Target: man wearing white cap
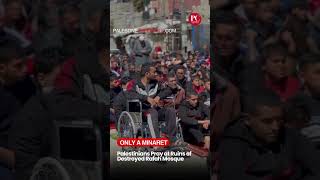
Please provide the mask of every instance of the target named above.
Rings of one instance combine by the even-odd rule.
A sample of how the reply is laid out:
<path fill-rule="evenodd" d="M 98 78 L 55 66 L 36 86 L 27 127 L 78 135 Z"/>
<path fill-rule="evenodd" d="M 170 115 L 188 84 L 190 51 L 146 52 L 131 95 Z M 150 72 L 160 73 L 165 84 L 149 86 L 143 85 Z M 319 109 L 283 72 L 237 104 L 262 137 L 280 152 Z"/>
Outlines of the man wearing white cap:
<path fill-rule="evenodd" d="M 137 41 L 136 39 L 136 41 L 134 45 L 133 50 L 135 57 L 135 63 L 136 67 L 141 67 L 141 66 L 149 61 L 149 56 L 152 50 L 152 48 L 150 44 L 145 38 L 142 34 Z"/>

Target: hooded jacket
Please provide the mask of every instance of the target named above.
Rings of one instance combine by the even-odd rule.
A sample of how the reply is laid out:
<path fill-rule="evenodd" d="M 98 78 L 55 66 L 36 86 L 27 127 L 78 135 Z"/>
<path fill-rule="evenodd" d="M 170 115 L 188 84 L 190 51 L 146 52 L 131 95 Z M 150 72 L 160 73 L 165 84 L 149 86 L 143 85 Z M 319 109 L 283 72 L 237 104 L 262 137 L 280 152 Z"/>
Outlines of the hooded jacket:
<path fill-rule="evenodd" d="M 215 154 L 216 164 L 215 168 L 219 180 L 294 180 L 298 179 L 303 180 L 315 180 L 320 179 L 320 158 L 319 153 L 313 147 L 311 143 L 303 136 L 296 131 L 291 129 L 282 129 L 279 138 L 278 142 L 271 145 L 266 145 L 257 139 L 254 133 L 245 123 L 245 118 L 241 118 L 240 120 L 230 124 L 223 135 L 217 147 L 217 153 Z"/>
<path fill-rule="evenodd" d="M 185 100 L 179 107 L 179 108 L 178 112 L 182 122 L 187 125 L 191 126 L 194 125 L 194 126 L 198 125 L 198 120 L 204 120 L 205 118 L 209 119 L 209 109 L 202 103 L 198 103 L 198 106 L 194 107 L 190 105 L 190 103 Z"/>

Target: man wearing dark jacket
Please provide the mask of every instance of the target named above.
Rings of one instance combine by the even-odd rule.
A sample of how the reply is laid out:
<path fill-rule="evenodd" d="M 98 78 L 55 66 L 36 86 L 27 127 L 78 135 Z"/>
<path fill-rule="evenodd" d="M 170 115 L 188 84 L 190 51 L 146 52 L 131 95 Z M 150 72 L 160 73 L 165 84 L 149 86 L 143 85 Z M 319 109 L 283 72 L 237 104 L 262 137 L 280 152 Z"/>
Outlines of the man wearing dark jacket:
<path fill-rule="evenodd" d="M 223 132 L 225 127 L 232 121 L 236 119 L 240 114 L 240 108 L 241 110 L 240 101 L 240 96 L 238 91 L 236 87 L 230 82 L 222 77 L 218 74 L 214 72 L 212 75 L 212 79 L 214 83 L 213 88 L 211 92 L 212 101 L 211 112 L 211 118 L 213 119 L 213 123 L 210 124 L 211 141 L 210 146 L 212 151 L 215 142 Z"/>
<path fill-rule="evenodd" d="M 159 104 L 160 108 L 162 109 L 158 112 L 162 111 L 165 111 L 171 113 L 173 119 L 173 113 L 177 107 L 181 104 L 185 97 L 185 90 L 177 84 L 177 79 L 175 75 L 176 74 L 169 74 L 167 77 L 167 83 L 163 89 L 161 89 L 160 96 L 165 96 L 166 94 L 166 97 L 162 98 Z M 166 122 L 166 133 L 171 142 L 175 142 L 175 136 L 177 132 L 176 120 L 171 119 L 167 119 L 164 115 L 166 115 L 162 113 L 160 118 L 165 120 Z"/>
<path fill-rule="evenodd" d="M 279 97 L 284 101 L 288 100 L 296 95 L 300 88 L 300 83 L 298 79 L 294 76 L 290 75 L 288 68 L 288 51 L 283 45 L 278 43 L 274 43 L 264 47 L 261 58 L 262 62 L 260 63 L 253 64 L 241 73 L 239 77 L 241 85 L 240 88 L 242 96 L 250 96 L 251 93 L 264 91 L 269 92 Z M 253 73 L 256 76 L 252 76 Z"/>
<path fill-rule="evenodd" d="M 161 90 L 166 92 L 164 93 L 169 95 L 168 96 L 168 97 L 172 97 L 174 100 L 174 102 L 168 102 L 167 106 L 168 105 L 170 105 L 175 106 L 176 110 L 178 107 L 182 102 L 185 98 L 185 91 L 182 87 L 177 84 L 177 79 L 175 74 L 171 74 L 170 72 L 167 77 L 167 83 L 165 85 L 164 89 Z"/>
<path fill-rule="evenodd" d="M 8 132 L 12 124 L 12 116 L 20 110 L 21 104 L 17 98 L 10 92 L 4 86 L 10 86 L 14 84 L 26 76 L 26 67 L 22 57 L 20 55 L 18 50 L 15 45 L 7 44 L 0 48 L 0 111 L 0 171 L 0 179 L 10 179 L 10 169 L 13 165 L 13 155 L 12 151 L 8 149 Z M 3 174 L 8 174 L 7 177 Z"/>
<path fill-rule="evenodd" d="M 187 87 L 188 80 L 187 79 L 185 76 L 186 70 L 184 66 L 180 65 L 177 68 L 176 66 L 175 73 L 178 81 L 178 85 L 182 87 L 184 89 L 188 88 Z"/>
<path fill-rule="evenodd" d="M 167 120 L 169 122 L 176 122 L 176 114 L 174 108 L 162 108 L 157 111 L 161 99 L 163 99 L 170 95 L 171 91 L 161 91 L 160 85 L 155 81 L 155 75 L 156 69 L 150 64 L 143 64 L 141 70 L 141 79 L 136 82 L 133 87 L 129 92 L 124 92 L 118 96 L 115 102 L 115 108 L 116 114 L 118 114 L 125 110 L 125 105 L 127 100 L 134 99 L 139 99 L 142 103 L 142 107 L 143 111 L 147 111 L 151 116 L 153 129 L 154 129 L 156 137 L 160 137 L 158 118 Z"/>
<path fill-rule="evenodd" d="M 205 88 L 204 90 L 200 95 L 201 102 L 208 106 L 209 108 L 210 106 L 210 79 L 205 79 L 204 84 L 205 82 L 204 86 Z"/>
<path fill-rule="evenodd" d="M 79 45 L 82 45 L 85 41 L 83 37 L 83 33 L 80 28 L 80 9 L 74 5 L 70 4 L 61 9 L 61 15 L 60 13 L 61 23 L 62 40 L 64 48 L 64 49 L 67 55 L 68 56 L 72 57 L 76 55 L 77 50 L 79 50 Z"/>
<path fill-rule="evenodd" d="M 301 58 L 301 62 L 299 66 L 300 70 L 301 70 L 300 75 L 303 80 L 304 84 L 304 88 L 302 93 L 301 94 L 297 96 L 304 99 L 308 105 L 309 112 L 311 113 L 311 116 L 320 116 L 319 108 L 320 106 L 320 100 L 319 102 L 320 94 L 320 62 L 319 55 L 307 54 L 309 55 L 306 55 Z"/>
<path fill-rule="evenodd" d="M 219 180 L 232 180 L 236 179 L 243 180 L 265 180 L 263 179 L 278 180 L 300 179 L 307 180 L 316 180 L 320 178 L 320 157 L 318 153 L 307 139 L 298 132 L 292 129 L 287 129 L 283 127 L 283 109 L 279 99 L 256 95 L 253 95 L 245 100 L 244 104 L 246 116 L 229 124 L 216 147 L 217 149 L 215 157 L 217 159 L 216 164 L 217 175 Z"/>
<path fill-rule="evenodd" d="M 55 49 L 46 49 L 39 55 L 37 55 L 35 66 L 36 75 L 35 76 L 41 88 L 39 93 L 30 99 L 19 113 L 13 118 L 14 122 L 10 130 L 9 137 L 9 147 L 14 151 L 15 157 L 15 176 L 16 180 L 26 180 L 30 178 L 34 166 L 40 158 L 51 156 L 55 157 L 56 153 L 54 149 L 56 148 L 55 139 L 55 130 L 54 121 L 69 120 L 88 119 L 92 120 L 101 127 L 103 118 L 107 117 L 106 114 L 107 107 L 96 103 L 85 100 L 69 92 L 64 92 L 56 91 L 54 87 L 54 82 L 61 69 L 61 60 Z"/>
<path fill-rule="evenodd" d="M 213 63 L 213 67 L 215 68 L 215 72 L 219 73 L 220 75 L 228 80 L 236 86 L 238 85 L 238 76 L 240 72 L 244 69 L 244 65 L 248 62 L 243 61 L 245 60 L 246 53 L 241 49 L 240 44 L 241 39 L 242 35 L 241 23 L 237 17 L 237 15 L 232 12 L 226 11 L 223 11 L 215 13 L 215 24 L 213 41 L 214 47 L 215 60 Z"/>
<path fill-rule="evenodd" d="M 310 121 L 306 127 L 302 131 L 307 137 L 311 138 L 316 144 L 320 144 L 320 110 L 319 112 L 320 106 L 320 59 L 318 55 L 308 54 L 302 57 L 299 65 L 300 71 L 300 75 L 304 82 L 303 89 L 300 93 L 292 99 L 292 103 L 300 103 L 304 104 L 308 112 L 310 117 Z"/>
<path fill-rule="evenodd" d="M 127 101 L 130 100 L 139 99 L 138 94 L 130 89 L 130 87 L 129 87 L 132 82 L 132 78 L 130 77 L 124 76 L 121 80 L 122 91 L 115 95 L 113 103 L 111 105 L 112 109 L 111 111 L 115 117 L 114 116 L 116 124 L 118 119 L 119 119 L 120 115 L 122 112 L 127 110 Z"/>
<path fill-rule="evenodd" d="M 121 87 L 121 83 L 120 78 L 114 75 L 111 75 L 110 78 L 110 104 L 113 104 L 114 102 L 114 98 L 122 91 Z"/>
<path fill-rule="evenodd" d="M 209 131 L 210 122 L 209 111 L 208 107 L 201 103 L 199 103 L 199 97 L 197 93 L 190 91 L 192 92 L 187 92 L 187 97 L 185 101 L 180 105 L 179 110 L 178 112 L 182 122 L 182 125 L 184 133 L 184 138 L 187 140 L 185 141 L 194 144 L 199 145 L 203 145 L 204 148 L 209 149 L 209 144 L 210 140 Z"/>

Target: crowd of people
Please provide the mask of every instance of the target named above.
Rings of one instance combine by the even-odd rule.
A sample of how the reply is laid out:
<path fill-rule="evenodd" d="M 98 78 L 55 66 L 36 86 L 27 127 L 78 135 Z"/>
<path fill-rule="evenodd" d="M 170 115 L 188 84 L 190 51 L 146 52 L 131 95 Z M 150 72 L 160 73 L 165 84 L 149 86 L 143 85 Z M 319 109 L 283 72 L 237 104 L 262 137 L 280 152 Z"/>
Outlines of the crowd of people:
<path fill-rule="evenodd" d="M 99 126 L 101 130 L 106 129 L 106 118 L 108 114 L 107 104 L 98 103 L 92 98 L 85 96 L 83 75 L 88 75 L 94 84 L 101 86 L 107 93 L 108 89 L 109 72 L 107 29 L 106 24 L 108 17 L 105 2 L 94 1 L 32 0 L 0 0 L 0 7 L 0 180 L 29 180 L 34 166 L 42 157 L 55 157 L 56 153 L 55 148 L 59 146 L 55 142 L 57 138 L 54 122 L 86 119 Z"/>
<path fill-rule="evenodd" d="M 209 52 L 205 50 L 185 53 L 178 52 L 163 52 L 161 48 L 151 47 L 150 42 L 141 34 L 137 39 L 130 41 L 132 49 L 123 52 L 119 54 L 111 54 L 110 58 L 111 78 L 110 76 L 111 117 L 111 121 L 117 123 L 121 113 L 126 110 L 127 101 L 136 99 L 141 101 L 143 112 L 147 112 L 151 114 L 152 124 L 156 137 L 168 137 L 172 146 L 182 146 L 182 143 L 176 138 L 177 130 L 177 118 L 181 118 L 184 139 L 189 143 L 194 144 L 202 148 L 209 149 L 209 128 L 210 120 L 209 116 L 210 98 L 210 63 Z M 166 122 L 166 128 L 160 131 L 159 122 Z M 125 52 L 131 52 L 129 55 Z"/>
<path fill-rule="evenodd" d="M 212 157 L 211 161 L 212 179 L 224 180 L 245 179 L 273 179 L 320 179 L 320 142 L 320 123 L 319 119 L 320 107 L 319 95 L 320 91 L 320 46 L 319 42 L 320 30 L 320 1 L 314 0 L 218 0 L 212 2 L 214 10 L 213 41 L 213 55 L 211 80 L 213 84 L 211 92 L 212 105 L 211 114 L 211 140 L 210 149 Z"/>
<path fill-rule="evenodd" d="M 117 123 L 121 112 L 125 111 L 128 100 L 137 99 L 141 101 L 143 111 L 150 114 L 156 137 L 168 137 L 173 147 L 183 145 L 177 138 L 177 119 L 180 119 L 185 141 L 211 151 L 211 162 L 212 179 L 224 180 L 245 179 L 320 179 L 319 143 L 320 139 L 320 40 L 320 2 L 315 0 L 214 0 L 212 4 L 214 11 L 212 46 L 210 54 L 207 49 L 189 51 L 188 53 L 163 51 L 151 46 L 143 35 L 130 42 L 132 48 L 129 55 L 124 50 L 119 54 L 107 54 L 109 42 L 106 37 L 108 13 L 101 4 L 83 0 L 72 1 L 60 0 L 32 1 L 22 0 L 0 0 L 0 179 L 11 180 L 20 180 L 29 179 L 35 164 L 43 157 L 54 156 L 54 121 L 76 119 L 90 119 L 102 129 L 106 129 L 110 110 L 110 121 Z M 110 107 L 103 101 L 87 96 L 83 75 L 88 76 L 93 84 L 110 93 Z M 167 124 L 165 129 L 157 128 L 162 120 Z"/>

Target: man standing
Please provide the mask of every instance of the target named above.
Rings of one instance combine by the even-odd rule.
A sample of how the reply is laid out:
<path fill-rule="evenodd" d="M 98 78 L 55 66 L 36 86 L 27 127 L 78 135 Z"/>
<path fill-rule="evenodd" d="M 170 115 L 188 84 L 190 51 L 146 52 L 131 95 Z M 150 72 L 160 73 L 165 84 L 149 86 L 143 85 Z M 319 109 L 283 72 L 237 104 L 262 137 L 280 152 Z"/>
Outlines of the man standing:
<path fill-rule="evenodd" d="M 133 50 L 133 51 L 135 55 L 135 63 L 136 67 L 140 67 L 144 64 L 148 62 L 150 53 L 151 53 L 152 49 L 152 48 L 150 44 L 145 38 L 145 37 L 141 35 L 138 40 L 137 39 L 134 45 Z"/>
<path fill-rule="evenodd" d="M 13 158 L 13 152 L 8 149 L 8 131 L 12 124 L 12 118 L 16 113 L 20 109 L 21 105 L 16 97 L 5 89 L 4 86 L 9 86 L 16 83 L 19 80 L 23 79 L 26 75 L 26 66 L 18 51 L 14 46 L 8 44 L 0 48 L 0 110 L 1 108 L 0 115 L 0 179 L 10 179 L 10 173 L 9 169 L 12 168 L 14 159 Z"/>

